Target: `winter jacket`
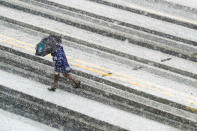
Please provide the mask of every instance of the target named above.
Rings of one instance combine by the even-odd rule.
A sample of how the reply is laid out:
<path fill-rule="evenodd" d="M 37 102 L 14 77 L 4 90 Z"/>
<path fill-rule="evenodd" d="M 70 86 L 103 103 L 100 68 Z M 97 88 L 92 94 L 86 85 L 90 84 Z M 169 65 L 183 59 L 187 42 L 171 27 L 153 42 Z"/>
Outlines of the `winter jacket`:
<path fill-rule="evenodd" d="M 59 45 L 56 51 L 56 52 L 50 54 L 54 57 L 53 58 L 55 68 L 55 72 L 63 73 L 67 73 L 71 72 L 71 69 L 68 63 L 64 50 L 62 46 L 60 45 Z"/>

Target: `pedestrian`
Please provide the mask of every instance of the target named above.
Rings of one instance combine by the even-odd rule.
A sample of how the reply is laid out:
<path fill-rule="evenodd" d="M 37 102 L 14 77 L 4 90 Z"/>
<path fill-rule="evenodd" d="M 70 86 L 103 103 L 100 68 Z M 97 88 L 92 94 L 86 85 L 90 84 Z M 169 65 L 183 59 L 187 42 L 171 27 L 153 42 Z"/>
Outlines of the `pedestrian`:
<path fill-rule="evenodd" d="M 73 81 L 74 82 L 74 86 L 72 87 L 77 88 L 80 86 L 80 81 L 76 79 L 70 74 L 71 70 L 70 65 L 68 63 L 65 52 L 64 51 L 63 47 L 60 43 L 58 46 L 57 44 L 57 49 L 53 52 L 51 54 L 52 58 L 53 56 L 54 68 L 54 79 L 53 83 L 50 88 L 47 89 L 50 91 L 55 91 L 58 85 L 58 83 L 60 76 L 61 72 L 63 75 L 63 76 Z M 61 38 L 60 39 L 61 41 Z"/>

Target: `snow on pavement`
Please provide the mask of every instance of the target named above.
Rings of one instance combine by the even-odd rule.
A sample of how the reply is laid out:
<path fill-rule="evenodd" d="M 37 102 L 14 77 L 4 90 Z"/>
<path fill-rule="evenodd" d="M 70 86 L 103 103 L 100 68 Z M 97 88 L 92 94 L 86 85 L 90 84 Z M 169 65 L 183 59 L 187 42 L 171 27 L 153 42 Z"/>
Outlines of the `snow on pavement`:
<path fill-rule="evenodd" d="M 130 12 L 119 9 L 96 3 L 84 0 L 80 0 L 80 2 L 77 0 L 71 0 L 73 1 L 67 0 L 49 0 L 63 5 L 67 5 L 67 6 L 83 10 L 85 11 L 94 13 L 98 15 L 103 16 L 121 21 L 136 25 L 161 32 L 168 34 L 169 34 L 183 38 L 190 40 L 197 40 L 196 36 L 197 32 L 196 30 L 191 29 L 178 25 L 167 22 L 144 16 Z M 195 20 L 194 23 L 196 23 Z"/>
<path fill-rule="evenodd" d="M 87 99 L 67 92 L 62 91 L 57 89 L 57 91 L 55 92 L 50 92 L 46 89 L 48 86 L 42 84 L 37 82 L 32 81 L 28 79 L 15 75 L 5 72 L 0 70 L 0 84 L 8 87 L 15 90 L 28 94 L 33 96 L 56 104 L 60 106 L 65 107 L 100 120 L 107 122 L 111 124 L 116 125 L 129 130 L 135 130 L 137 129 L 141 131 L 156 131 L 160 128 L 160 131 L 178 131 L 178 129 L 165 125 L 155 121 L 149 120 L 127 112 L 105 105 L 98 102 Z M 17 82 L 18 84 L 15 83 Z"/>
<path fill-rule="evenodd" d="M 193 105 L 191 101 L 197 101 L 197 96 L 197 92 L 195 86 L 184 83 L 184 81 L 176 80 L 171 80 L 171 78 L 153 74 L 144 70 L 132 70 L 136 66 L 133 61 L 131 65 L 126 65 L 113 61 L 108 58 L 100 57 L 97 53 L 91 52 L 87 49 L 83 49 L 82 46 L 78 50 L 76 47 L 72 47 L 64 46 L 66 53 L 69 57 L 69 61 L 73 69 L 79 70 L 102 78 L 104 78 L 99 74 L 95 72 L 89 71 L 81 68 L 77 68 L 74 64 L 78 64 L 86 66 L 90 68 L 99 67 L 106 69 L 114 75 L 119 77 L 120 73 L 129 77 L 123 77 L 127 82 L 115 79 L 111 77 L 106 77 L 103 79 L 106 79 L 135 89 L 141 91 L 173 101 L 182 104 L 193 107 L 197 107 L 197 105 Z M 15 39 L 20 40 L 19 43 L 28 42 L 26 46 L 28 47 L 28 44 L 32 44 L 33 46 L 42 39 L 43 35 L 42 33 L 35 33 L 20 28 L 16 28 L 15 26 L 7 24 L 3 24 L 3 26 L 0 26 L 0 31 L 5 35 L 11 37 L 13 44 Z M 16 48 L 13 46 L 3 42 L 4 43 L 0 42 L 1 45 L 10 47 L 25 53 L 29 54 L 34 55 L 34 52 L 31 52 L 22 48 Z M 141 87 L 130 83 L 135 82 L 145 85 L 145 87 Z M 52 62 L 51 58 L 45 57 L 43 58 Z M 171 96 L 167 96 L 165 93 L 171 94 Z M 186 65 L 185 61 L 184 64 L 180 64 L 180 66 Z M 77 63 L 78 61 L 83 62 L 81 63 Z M 187 65 L 186 67 L 191 67 Z M 12 28 L 9 27 L 12 26 Z M 31 49 L 34 50 L 34 48 Z M 148 88 L 151 87 L 151 89 Z M 151 55 L 154 56 L 156 55 Z"/>
<path fill-rule="evenodd" d="M 47 126 L 38 122 L 34 121 L 24 117 L 8 112 L 4 111 L 5 110 L 0 109 L 0 131 L 58 131 L 57 129 L 50 127 Z"/>
<path fill-rule="evenodd" d="M 196 63 L 179 58 L 171 56 L 171 55 L 164 54 L 160 52 L 151 50 L 146 48 L 135 45 L 133 45 L 127 42 L 124 42 L 107 37 L 100 35 L 71 26 L 64 24 L 60 22 L 52 21 L 42 17 L 28 14 L 26 13 L 0 6 L 1 10 L 2 8 L 2 13 L 5 14 L 4 11 L 9 11 L 10 13 L 5 15 L 8 16 L 9 14 L 9 17 L 18 19 L 18 20 L 33 24 L 34 25 L 54 31 L 60 33 L 68 35 L 72 37 L 73 37 L 84 40 L 88 42 L 93 43 L 96 45 L 104 46 L 104 47 L 113 49 L 130 54 L 134 54 L 142 58 L 150 59 L 156 62 L 160 62 L 160 60 L 164 58 L 173 57 L 173 59 L 172 60 L 167 62 L 171 66 L 184 69 L 191 72 L 197 72 L 197 70 L 195 67 Z M 184 64 L 180 64 L 178 67 L 176 63 L 184 60 Z M 192 33 L 193 32 L 188 32 L 187 34 L 191 35 Z M 146 52 L 146 54 L 143 53 Z M 45 23 L 47 22 L 48 24 Z"/>
<path fill-rule="evenodd" d="M 119 4 L 125 6 L 138 9 L 141 10 L 147 11 L 152 13 L 160 15 L 178 19 L 181 20 L 186 20 L 186 21 L 190 20 L 194 21 L 197 20 L 197 15 L 192 12 L 188 11 L 188 9 L 186 10 L 182 8 L 174 7 L 172 3 L 176 3 L 180 5 L 183 5 L 180 3 L 182 2 L 186 4 L 183 6 L 187 6 L 189 5 L 187 0 L 166 0 L 167 1 L 171 2 L 170 6 L 169 3 L 165 2 L 165 0 L 161 0 L 161 3 L 160 1 L 148 0 L 104 0 L 113 3 Z M 192 1 L 196 3 L 197 6 L 197 2 L 194 0 Z M 182 1 L 180 2 L 178 1 Z M 193 5 L 192 3 L 191 5 Z"/>
<path fill-rule="evenodd" d="M 195 0 L 163 0 L 166 1 L 173 3 L 174 3 L 188 7 L 197 9 L 197 1 Z"/>

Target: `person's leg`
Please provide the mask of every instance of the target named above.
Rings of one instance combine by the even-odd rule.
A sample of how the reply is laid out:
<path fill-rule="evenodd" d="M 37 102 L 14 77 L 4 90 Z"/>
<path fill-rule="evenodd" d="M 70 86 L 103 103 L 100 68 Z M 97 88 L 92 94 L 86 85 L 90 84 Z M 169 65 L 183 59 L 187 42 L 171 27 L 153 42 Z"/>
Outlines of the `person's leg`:
<path fill-rule="evenodd" d="M 64 73 L 63 76 L 73 81 L 75 85 L 74 88 L 78 88 L 80 85 L 80 81 L 74 78 L 71 74 L 67 73 Z"/>
<path fill-rule="evenodd" d="M 49 87 L 48 90 L 53 91 L 55 91 L 56 87 L 57 88 L 60 75 L 59 73 L 55 72 L 54 75 L 54 81 L 50 89 Z"/>

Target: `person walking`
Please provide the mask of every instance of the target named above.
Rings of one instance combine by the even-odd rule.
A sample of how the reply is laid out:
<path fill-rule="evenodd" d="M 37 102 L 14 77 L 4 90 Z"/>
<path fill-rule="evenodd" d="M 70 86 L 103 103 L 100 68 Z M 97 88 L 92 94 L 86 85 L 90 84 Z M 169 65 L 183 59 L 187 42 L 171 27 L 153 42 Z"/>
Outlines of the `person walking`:
<path fill-rule="evenodd" d="M 70 65 L 68 63 L 65 52 L 64 51 L 63 47 L 60 43 L 58 46 L 57 44 L 57 50 L 55 50 L 55 51 L 51 53 L 52 58 L 53 56 L 54 68 L 54 80 L 50 88 L 47 89 L 50 91 L 55 91 L 58 85 L 59 77 L 60 79 L 60 74 L 63 74 L 63 76 L 73 81 L 74 82 L 74 86 L 72 87 L 77 88 L 81 87 L 80 86 L 80 81 L 75 78 L 70 74 L 71 70 Z M 61 40 L 60 38 L 60 42 L 61 44 Z"/>

